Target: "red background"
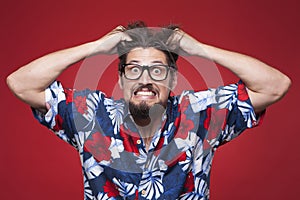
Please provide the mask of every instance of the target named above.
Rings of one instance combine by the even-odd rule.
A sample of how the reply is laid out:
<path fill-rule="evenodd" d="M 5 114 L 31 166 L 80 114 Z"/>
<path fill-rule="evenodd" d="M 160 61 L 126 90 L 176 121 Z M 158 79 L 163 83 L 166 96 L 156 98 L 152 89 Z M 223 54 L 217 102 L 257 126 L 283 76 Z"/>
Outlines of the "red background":
<path fill-rule="evenodd" d="M 264 0 L 243 1 L 239 0 L 217 1 L 179 1 L 159 0 L 145 1 L 140 0 L 122 1 L 103 1 L 99 0 L 77 1 L 60 0 L 55 2 L 47 0 L 43 1 L 13 1 L 1 1 L 0 9 L 1 33 L 1 76 L 0 89 L 2 113 L 1 117 L 0 178 L 0 199 L 48 200 L 61 199 L 83 200 L 83 188 L 80 162 L 76 151 L 53 135 L 33 119 L 30 108 L 15 98 L 9 91 L 5 83 L 5 77 L 19 67 L 38 57 L 50 52 L 97 39 L 118 25 L 137 19 L 145 20 L 150 26 L 162 25 L 172 22 L 181 24 L 183 29 L 202 42 L 248 54 L 258 58 L 282 71 L 292 78 L 293 85 L 284 99 L 268 109 L 263 126 L 245 132 L 241 137 L 222 147 L 217 152 L 213 163 L 211 183 L 211 200 L 228 200 L 299 199 L 300 169 L 299 141 L 300 133 L 297 127 L 300 111 L 297 105 L 299 98 L 299 57 L 300 33 L 299 29 L 300 11 L 300 4 L 298 0 L 288 0 L 284 1 Z M 75 65 L 59 78 L 68 86 L 72 86 L 79 65 Z M 226 70 L 220 69 L 225 83 L 229 83 L 238 79 Z M 111 85 L 102 80 L 101 88 L 108 91 Z"/>

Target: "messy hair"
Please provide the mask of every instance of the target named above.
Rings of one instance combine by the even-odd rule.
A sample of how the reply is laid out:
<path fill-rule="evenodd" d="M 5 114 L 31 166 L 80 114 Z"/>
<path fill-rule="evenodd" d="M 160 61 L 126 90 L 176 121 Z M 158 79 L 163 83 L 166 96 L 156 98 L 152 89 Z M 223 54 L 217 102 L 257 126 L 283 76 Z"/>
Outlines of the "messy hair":
<path fill-rule="evenodd" d="M 178 58 L 178 54 L 174 53 L 175 52 L 170 51 L 167 45 L 167 42 L 170 37 L 175 29 L 179 27 L 178 25 L 173 25 L 173 24 L 160 28 L 151 28 L 147 27 L 143 21 L 137 21 L 128 24 L 126 28 L 126 34 L 133 40 L 129 41 L 124 41 L 118 44 L 119 63 L 119 67 L 118 69 L 121 73 L 127 58 L 127 54 L 133 49 L 139 47 L 144 48 L 148 48 L 152 47 L 163 52 L 165 54 L 169 66 L 174 69 L 177 70 L 176 62 Z"/>

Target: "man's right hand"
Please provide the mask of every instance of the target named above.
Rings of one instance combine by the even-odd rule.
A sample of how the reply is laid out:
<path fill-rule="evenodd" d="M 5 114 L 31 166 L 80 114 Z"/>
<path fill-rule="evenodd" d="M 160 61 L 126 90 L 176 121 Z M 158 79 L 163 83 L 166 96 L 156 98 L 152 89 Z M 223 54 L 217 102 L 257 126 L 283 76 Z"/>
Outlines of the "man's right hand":
<path fill-rule="evenodd" d="M 96 45 L 96 49 L 94 50 L 94 54 L 116 54 L 117 52 L 117 46 L 120 42 L 125 41 L 131 41 L 131 39 L 126 33 L 126 28 L 121 25 L 119 26 L 118 26 L 110 32 L 106 34 L 106 35 L 95 41 Z"/>
<path fill-rule="evenodd" d="M 203 57 L 205 56 L 205 52 L 203 51 L 202 46 L 203 44 L 182 30 L 183 29 L 176 28 L 173 32 L 169 39 L 168 38 L 167 44 L 171 51 L 172 51 L 182 56 L 199 56 Z"/>
<path fill-rule="evenodd" d="M 45 100 L 45 89 L 66 69 L 73 64 L 85 58 L 94 54 L 113 54 L 117 53 L 117 46 L 121 41 L 130 40 L 129 36 L 125 34 L 126 29 L 122 26 L 118 26 L 106 35 L 95 41 L 86 43 L 78 46 L 54 52 L 39 58 L 23 66 L 8 76 L 7 81 L 8 86 L 17 97 L 34 108 L 36 108 L 43 112 L 48 110 Z"/>

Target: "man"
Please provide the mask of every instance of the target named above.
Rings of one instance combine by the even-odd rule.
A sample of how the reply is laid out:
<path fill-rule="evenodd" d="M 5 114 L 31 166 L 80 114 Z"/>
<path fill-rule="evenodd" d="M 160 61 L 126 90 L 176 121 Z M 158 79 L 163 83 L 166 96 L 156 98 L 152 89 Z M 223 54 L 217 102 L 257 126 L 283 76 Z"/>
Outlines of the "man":
<path fill-rule="evenodd" d="M 42 57 L 26 65 L 10 75 L 7 79 L 7 83 L 16 96 L 32 107 L 35 115 L 41 123 L 51 129 L 60 137 L 72 145 L 79 151 L 84 175 L 85 199 L 209 199 L 209 184 L 210 168 L 215 149 L 240 134 L 243 130 L 256 126 L 266 107 L 281 99 L 287 91 L 291 83 L 288 77 L 275 69 L 251 57 L 224 50 L 199 42 L 174 25 L 163 29 L 149 29 L 143 22 L 130 24 L 127 28 L 120 26 L 98 40 L 75 47 L 59 51 Z M 95 54 L 113 54 L 119 52 L 119 83 L 125 98 L 116 101 L 107 97 L 100 91 L 80 91 L 65 89 L 55 80 L 61 73 L 75 62 Z M 199 92 L 187 91 L 178 96 L 170 96 L 171 91 L 177 84 L 177 69 L 176 62 L 178 54 L 205 57 L 229 69 L 241 79 L 239 83 Z"/>

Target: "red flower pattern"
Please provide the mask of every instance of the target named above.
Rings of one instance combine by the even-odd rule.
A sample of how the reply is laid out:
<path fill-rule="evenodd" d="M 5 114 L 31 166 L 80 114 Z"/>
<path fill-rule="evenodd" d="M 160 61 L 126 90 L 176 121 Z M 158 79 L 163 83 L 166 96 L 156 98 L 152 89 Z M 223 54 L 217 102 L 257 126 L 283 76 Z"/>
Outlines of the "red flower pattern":
<path fill-rule="evenodd" d="M 244 84 L 239 83 L 238 86 L 238 91 L 237 89 L 238 96 L 238 100 L 243 101 L 245 101 L 249 99 L 249 98 L 246 88 Z"/>
<path fill-rule="evenodd" d="M 107 193 L 108 197 L 114 197 L 119 196 L 119 192 L 116 185 L 111 182 L 112 181 L 107 180 L 105 183 L 105 185 L 103 187 L 105 193 Z"/>
<path fill-rule="evenodd" d="M 187 119 L 185 114 L 184 114 L 189 105 L 189 102 L 188 97 L 184 97 L 180 105 L 180 116 L 176 118 L 174 124 L 177 128 L 177 131 L 175 137 L 176 138 L 186 139 L 188 135 L 188 132 L 192 130 L 194 128 L 194 124 L 192 120 Z"/>
<path fill-rule="evenodd" d="M 228 110 L 226 109 L 217 109 L 209 107 L 207 110 L 207 116 L 204 122 L 204 128 L 209 131 L 206 139 L 210 141 L 218 137 L 218 136 L 225 127 L 226 125 L 226 117 Z M 206 142 L 207 141 L 204 141 L 204 145 L 207 145 Z"/>
<path fill-rule="evenodd" d="M 175 120 L 175 125 L 178 129 L 176 134 L 175 137 L 176 138 L 186 139 L 188 135 L 188 132 L 192 130 L 194 128 L 194 124 L 192 120 L 187 119 L 185 114 L 183 112 L 182 115 Z"/>
<path fill-rule="evenodd" d="M 64 91 L 66 98 L 66 104 L 68 104 L 72 102 L 73 102 L 73 100 L 74 90 L 72 89 L 64 89 Z"/>
<path fill-rule="evenodd" d="M 194 177 L 192 172 L 189 172 L 186 178 L 186 180 L 184 186 L 184 192 L 187 193 L 192 192 L 194 189 Z"/>
<path fill-rule="evenodd" d="M 54 125 L 53 130 L 57 132 L 57 131 L 62 130 L 63 119 L 62 118 L 58 113 L 55 117 L 55 127 Z"/>
<path fill-rule="evenodd" d="M 76 107 L 78 112 L 82 114 L 86 114 L 87 112 L 87 107 L 86 96 L 78 96 L 74 99 L 75 107 Z"/>
<path fill-rule="evenodd" d="M 134 153 L 139 154 L 139 151 L 137 145 L 137 140 L 141 139 L 139 138 L 137 133 L 133 132 L 128 129 L 125 129 L 122 124 L 120 127 L 120 135 L 123 139 L 123 141 L 124 149 L 129 152 L 133 152 Z"/>
<path fill-rule="evenodd" d="M 95 133 L 93 133 L 86 141 L 84 145 L 84 149 L 86 152 L 90 152 L 93 156 L 98 162 L 105 160 L 110 160 L 111 156 L 111 152 L 109 149 L 111 142 L 111 141 L 110 137 L 103 136 L 101 133 L 97 132 Z"/>

